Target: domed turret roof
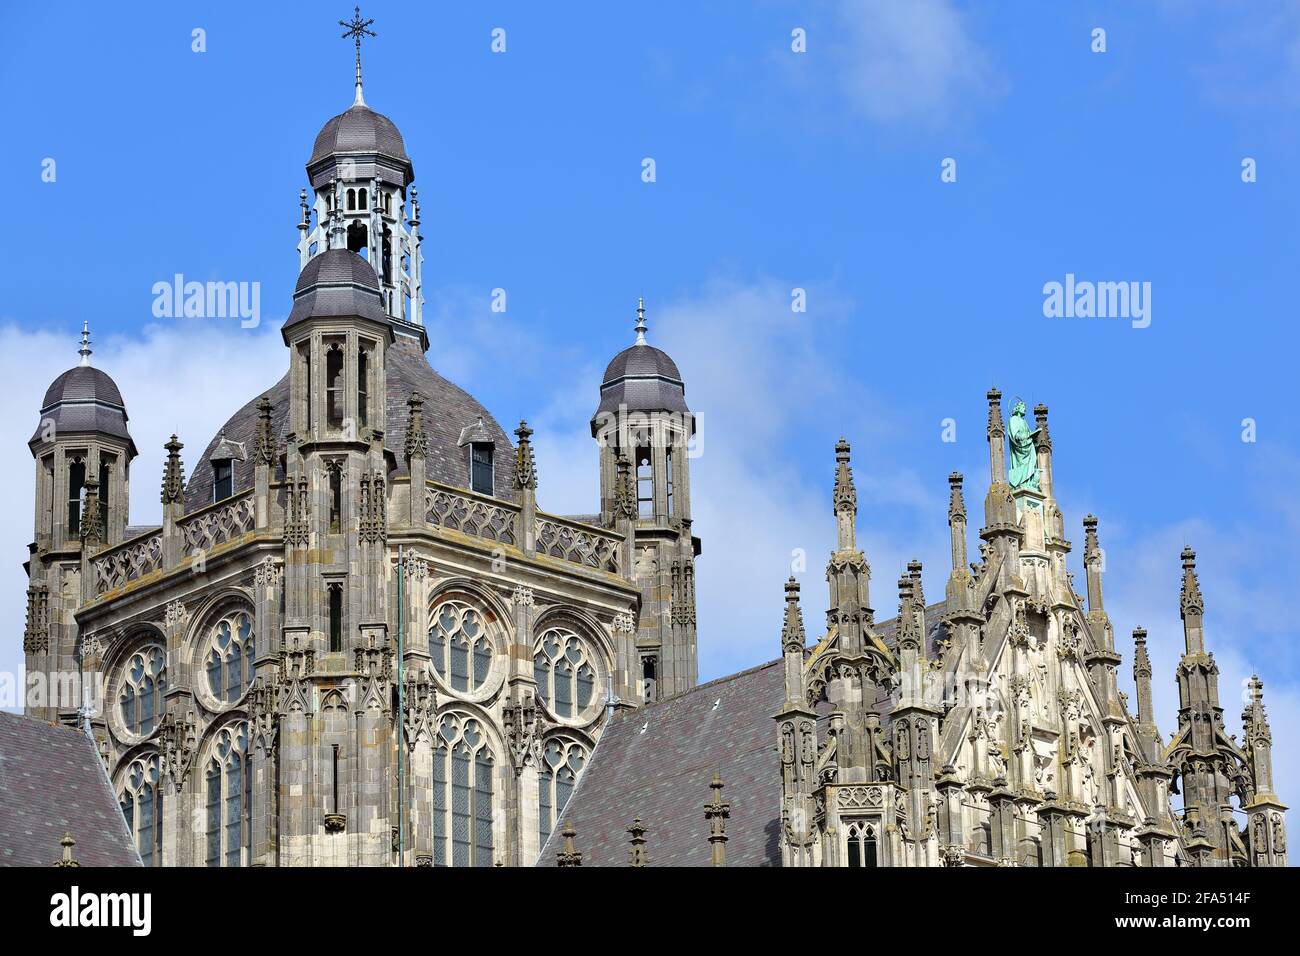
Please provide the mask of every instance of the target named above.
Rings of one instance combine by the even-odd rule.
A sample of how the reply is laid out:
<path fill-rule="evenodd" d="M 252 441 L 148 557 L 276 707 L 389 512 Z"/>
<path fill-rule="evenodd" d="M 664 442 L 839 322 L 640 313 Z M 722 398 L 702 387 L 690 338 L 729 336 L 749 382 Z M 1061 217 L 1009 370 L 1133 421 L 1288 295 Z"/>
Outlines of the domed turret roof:
<path fill-rule="evenodd" d="M 339 164 L 346 160 L 352 165 L 351 177 L 364 182 L 376 177 L 399 186 L 408 185 L 414 178 L 413 165 L 406 151 L 403 137 L 394 123 L 387 117 L 373 110 L 363 103 L 358 103 L 327 121 L 317 135 L 307 167 L 308 174 L 314 188 L 318 188 L 332 178 Z"/>
<path fill-rule="evenodd" d="M 646 343 L 645 335 L 644 303 L 638 309 L 637 340 L 634 345 L 617 354 L 608 365 L 602 380 L 600 402 L 592 421 L 593 436 L 599 431 L 598 418 L 621 411 L 691 413 L 684 399 L 685 386 L 677 365 L 667 353 Z"/>
<path fill-rule="evenodd" d="M 90 349 L 88 329 L 83 329 L 82 363 L 60 374 L 47 389 L 40 410 L 40 420 L 29 445 L 33 447 L 43 442 L 49 434 L 97 433 L 122 439 L 128 443 L 132 458 L 136 453 L 127 425 L 128 417 L 121 393 L 117 385 L 107 373 L 89 364 Z"/>
<path fill-rule="evenodd" d="M 356 316 L 381 323 L 390 321 L 383 310 L 378 279 L 371 265 L 359 255 L 346 249 L 339 248 L 326 250 L 311 258 L 303 268 L 295 286 L 292 309 L 284 325 L 284 330 L 313 316 Z"/>

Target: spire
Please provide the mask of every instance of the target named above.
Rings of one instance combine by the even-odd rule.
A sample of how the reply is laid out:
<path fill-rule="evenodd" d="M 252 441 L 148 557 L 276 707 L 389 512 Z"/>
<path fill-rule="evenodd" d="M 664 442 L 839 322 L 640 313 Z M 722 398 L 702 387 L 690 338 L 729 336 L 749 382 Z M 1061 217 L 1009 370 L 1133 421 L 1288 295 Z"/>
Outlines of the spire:
<path fill-rule="evenodd" d="M 1002 417 L 1000 401 L 1002 393 L 993 386 L 986 394 L 989 406 L 987 433 L 990 454 L 991 480 L 992 484 L 1001 484 L 1006 482 L 1005 453 L 1004 441 L 1005 437 L 1005 428 Z"/>
<path fill-rule="evenodd" d="M 258 402 L 258 424 L 256 446 L 256 459 L 259 463 L 269 466 L 274 464 L 276 453 L 276 445 L 272 422 L 272 407 L 269 397 L 265 395 Z"/>
<path fill-rule="evenodd" d="M 354 7 L 354 17 L 351 22 L 340 20 L 338 24 L 346 29 L 341 38 L 354 38 L 356 50 L 355 93 L 354 106 L 366 106 L 363 96 L 361 58 L 361 39 L 366 36 L 373 37 L 377 34 L 367 28 L 375 21 L 371 19 L 362 20 L 359 13 L 359 7 Z"/>
<path fill-rule="evenodd" d="M 645 320 L 645 315 L 644 298 L 639 296 L 637 312 L 638 318 L 635 328 L 636 336 L 635 345 L 646 345 L 647 341 L 646 336 L 647 328 Z"/>
<path fill-rule="evenodd" d="M 1101 577 L 1104 561 L 1097 534 L 1098 520 L 1094 514 L 1088 514 L 1083 521 L 1085 532 L 1084 560 L 1086 575 L 1088 609 L 1089 613 L 1102 612 L 1104 608 Z"/>
<path fill-rule="evenodd" d="M 1137 694 L 1137 718 L 1140 728 L 1154 736 L 1158 736 L 1153 711 L 1152 684 L 1152 667 L 1147 648 L 1147 631 L 1139 626 L 1132 631 L 1134 649 L 1133 676 Z"/>
<path fill-rule="evenodd" d="M 799 601 L 800 585 L 792 575 L 785 585 L 785 598 L 786 604 L 782 636 L 782 646 L 785 653 L 797 652 L 802 655 L 806 646 L 806 634 Z"/>
<path fill-rule="evenodd" d="M 1204 639 L 1202 623 L 1204 603 L 1195 569 L 1196 552 L 1185 546 L 1181 553 L 1183 575 L 1180 602 L 1180 612 L 1184 623 L 1186 654 L 1204 654 Z"/>
<path fill-rule="evenodd" d="M 1253 774 L 1255 790 L 1261 794 L 1273 794 L 1273 777 L 1271 757 L 1271 730 L 1263 703 L 1263 683 L 1255 674 L 1247 683 L 1249 698 L 1242 715 L 1242 722 L 1247 754 Z"/>
<path fill-rule="evenodd" d="M 966 537 L 967 517 L 963 494 L 963 475 L 955 471 L 949 475 L 950 497 L 948 516 L 951 538 L 952 560 L 952 571 L 957 572 L 965 572 L 967 568 L 967 546 Z"/>
<path fill-rule="evenodd" d="M 857 501 L 850 463 L 850 445 L 842 436 L 835 446 L 837 466 L 833 495 L 833 511 L 837 518 L 838 550 L 843 551 L 853 550 L 856 546 L 856 531 L 855 524 Z"/>
<path fill-rule="evenodd" d="M 183 464 L 179 454 L 184 446 L 178 440 L 174 433 L 164 447 L 168 453 L 166 459 L 162 487 L 161 502 L 165 505 L 179 503 L 183 500 L 184 488 L 184 477 Z"/>
<path fill-rule="evenodd" d="M 408 401 L 408 425 L 404 445 L 404 454 L 408 461 L 416 457 L 423 458 L 427 455 L 428 438 L 424 428 L 422 413 L 423 401 L 419 394 L 413 391 Z"/>
<path fill-rule="evenodd" d="M 1036 425 L 1036 448 L 1039 458 L 1040 479 L 1041 489 L 1048 496 L 1053 495 L 1052 472 L 1052 445 L 1048 425 L 1048 405 L 1039 402 L 1033 409 Z"/>
<path fill-rule="evenodd" d="M 710 802 L 705 805 L 705 816 L 710 828 L 709 841 L 711 848 L 711 865 L 715 867 L 726 867 L 726 821 L 729 817 L 730 805 L 721 799 L 724 785 L 721 775 L 715 772 L 710 783 L 713 796 Z"/>
<path fill-rule="evenodd" d="M 648 862 L 645 846 L 646 842 L 645 835 L 647 831 L 640 818 L 636 817 L 631 825 L 627 829 L 629 836 L 629 866 L 636 868 L 644 868 Z"/>
<path fill-rule="evenodd" d="M 531 489 L 535 491 L 537 487 L 537 475 L 534 454 L 530 441 L 533 430 L 527 426 L 526 421 L 521 420 L 519 428 L 514 433 L 518 440 L 516 458 L 516 487 L 520 489 Z"/>
<path fill-rule="evenodd" d="M 90 346 L 90 341 L 88 325 L 88 320 L 83 320 L 83 328 L 81 342 L 79 350 L 80 359 L 79 365 L 83 367 L 89 367 L 91 364 L 90 357 L 92 353 Z"/>

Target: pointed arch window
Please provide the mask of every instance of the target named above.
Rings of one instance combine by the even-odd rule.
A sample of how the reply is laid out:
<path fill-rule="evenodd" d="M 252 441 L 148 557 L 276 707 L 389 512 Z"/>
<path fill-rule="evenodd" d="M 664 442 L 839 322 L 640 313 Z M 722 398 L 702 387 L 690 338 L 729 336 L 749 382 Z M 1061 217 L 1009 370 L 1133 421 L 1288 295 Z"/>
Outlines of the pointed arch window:
<path fill-rule="evenodd" d="M 67 526 L 69 538 L 80 535 L 80 524 L 82 505 L 82 496 L 84 491 L 86 475 L 86 464 L 83 458 L 78 457 L 70 460 L 68 466 L 68 475 Z"/>
<path fill-rule="evenodd" d="M 344 354 L 340 343 L 333 343 L 327 349 L 326 360 L 327 422 L 330 428 L 339 428 L 343 425 L 345 410 L 344 375 Z"/>
<path fill-rule="evenodd" d="M 248 756 L 248 724 L 242 721 L 231 727 L 223 728 L 218 734 L 205 770 L 205 860 L 208 867 L 237 867 L 246 865 L 251 858 L 251 799 L 252 779 Z"/>
<path fill-rule="evenodd" d="M 357 386 L 358 417 L 360 426 L 364 428 L 368 425 L 369 418 L 368 411 L 369 389 L 369 349 L 361 348 L 358 355 Z"/>
<path fill-rule="evenodd" d="M 132 653 L 123 666 L 119 682 L 118 700 L 119 712 L 124 729 L 130 734 L 138 736 L 147 736 L 156 729 L 164 709 L 164 693 L 166 688 L 165 655 L 161 646 L 151 645 Z"/>
<path fill-rule="evenodd" d="M 494 864 L 494 842 L 493 823 L 495 804 L 494 759 L 483 729 L 477 720 L 455 714 L 446 714 L 441 717 L 435 742 L 433 796 L 433 863 L 438 866 L 468 866 L 489 867 Z"/>
<path fill-rule="evenodd" d="M 478 610 L 462 600 L 450 599 L 436 604 L 431 612 L 429 622 L 429 647 L 433 665 L 438 676 L 451 690 L 466 693 L 473 693 L 481 689 L 490 677 L 495 650 L 484 615 Z"/>
<path fill-rule="evenodd" d="M 847 865 L 851 868 L 873 868 L 878 866 L 877 849 L 877 835 L 875 827 L 868 824 L 858 823 L 853 823 L 848 830 Z"/>
<path fill-rule="evenodd" d="M 209 635 L 209 648 L 205 661 L 209 689 L 218 702 L 234 703 L 243 697 L 253 679 L 253 669 L 256 650 L 252 618 L 247 612 L 240 610 L 225 614 L 212 628 Z"/>
<path fill-rule="evenodd" d="M 595 695 L 596 679 L 595 659 L 586 641 L 567 628 L 556 626 L 544 630 L 535 647 L 534 660 L 534 673 L 539 696 L 555 716 L 565 719 L 578 719 L 591 705 Z"/>
<path fill-rule="evenodd" d="M 539 771 L 539 846 L 544 845 L 566 806 L 589 755 L 587 748 L 579 743 L 553 737 L 544 744 L 542 762 Z"/>
<path fill-rule="evenodd" d="M 653 463 L 651 448 L 647 446 L 643 446 L 636 449 L 635 459 L 636 485 L 638 508 L 638 517 L 643 518 L 654 518 L 654 496 Z"/>
<path fill-rule="evenodd" d="M 163 798 L 160 784 L 161 770 L 160 757 L 156 754 L 135 759 L 124 773 L 118 795 L 120 807 L 144 866 L 159 866 L 162 861 L 162 832 Z"/>

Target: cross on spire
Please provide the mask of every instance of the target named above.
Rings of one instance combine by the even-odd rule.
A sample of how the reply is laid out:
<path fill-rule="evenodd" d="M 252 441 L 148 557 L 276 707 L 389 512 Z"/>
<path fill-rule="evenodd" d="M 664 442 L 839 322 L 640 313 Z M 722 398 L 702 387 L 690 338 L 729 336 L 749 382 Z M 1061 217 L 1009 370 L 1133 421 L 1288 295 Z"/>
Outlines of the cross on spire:
<path fill-rule="evenodd" d="M 365 105 L 362 90 L 361 49 L 361 39 L 366 36 L 373 37 L 378 34 L 368 29 L 374 22 L 373 18 L 364 20 L 360 17 L 359 6 L 354 8 L 354 17 L 351 22 L 340 20 L 339 25 L 346 28 L 341 38 L 354 38 L 356 49 L 356 69 L 355 86 L 356 92 L 354 105 Z"/>

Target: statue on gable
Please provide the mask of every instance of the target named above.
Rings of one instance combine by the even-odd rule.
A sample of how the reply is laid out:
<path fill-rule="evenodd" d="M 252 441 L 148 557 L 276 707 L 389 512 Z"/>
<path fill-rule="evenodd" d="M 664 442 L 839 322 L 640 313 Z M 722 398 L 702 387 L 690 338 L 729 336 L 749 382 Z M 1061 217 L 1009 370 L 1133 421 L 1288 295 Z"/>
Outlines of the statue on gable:
<path fill-rule="evenodd" d="M 1008 483 L 1012 489 L 1028 488 L 1035 491 L 1040 490 L 1040 475 L 1037 463 L 1037 453 L 1036 440 L 1038 432 L 1030 429 L 1026 420 L 1026 404 L 1021 400 L 1016 400 L 1007 430 L 1010 452 Z"/>

